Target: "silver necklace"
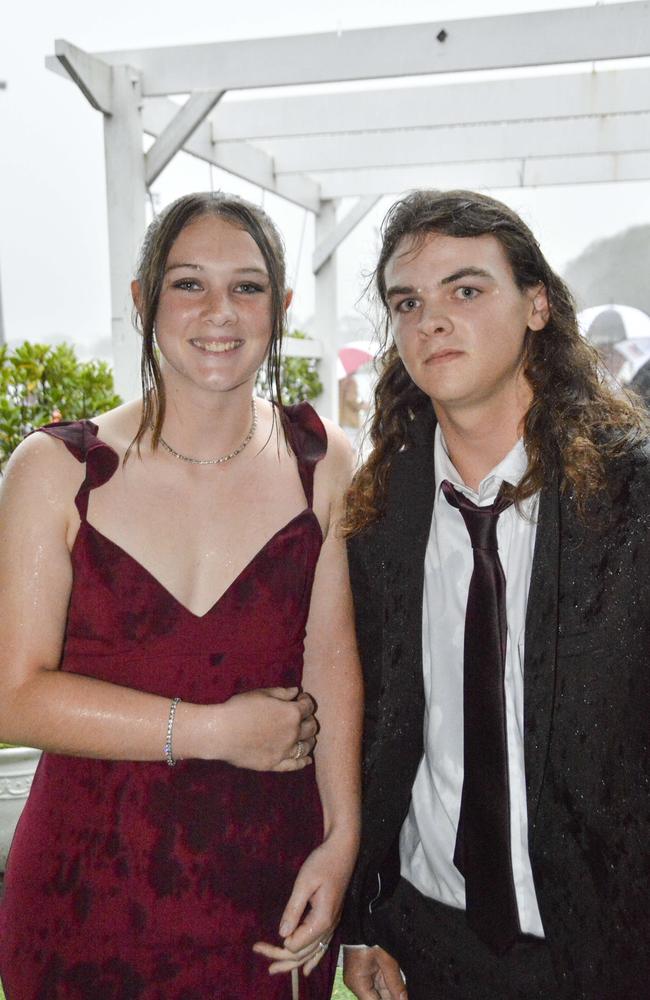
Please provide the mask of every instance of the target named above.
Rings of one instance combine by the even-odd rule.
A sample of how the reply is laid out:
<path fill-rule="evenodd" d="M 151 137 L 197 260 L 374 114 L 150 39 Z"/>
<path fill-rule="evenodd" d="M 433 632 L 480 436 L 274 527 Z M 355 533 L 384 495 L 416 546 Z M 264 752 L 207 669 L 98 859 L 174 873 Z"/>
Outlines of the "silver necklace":
<path fill-rule="evenodd" d="M 257 423 L 257 415 L 255 399 L 251 399 L 252 421 L 251 426 L 246 436 L 240 445 L 233 451 L 225 455 L 212 459 L 200 459 L 191 457 L 175 451 L 160 435 L 159 441 L 165 450 L 175 458 L 188 463 L 198 465 L 213 465 L 226 463 L 241 453 L 246 447 L 252 438 L 255 432 Z"/>

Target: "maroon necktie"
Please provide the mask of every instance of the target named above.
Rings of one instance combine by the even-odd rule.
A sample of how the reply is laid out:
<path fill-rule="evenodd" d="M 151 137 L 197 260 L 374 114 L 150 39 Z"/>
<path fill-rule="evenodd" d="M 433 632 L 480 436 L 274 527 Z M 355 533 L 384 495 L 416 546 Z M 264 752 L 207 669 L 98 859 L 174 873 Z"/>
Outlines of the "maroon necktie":
<path fill-rule="evenodd" d="M 497 526 L 499 515 L 513 502 L 499 495 L 492 505 L 477 507 L 447 481 L 442 481 L 442 489 L 448 502 L 460 511 L 469 534 L 473 551 L 474 565 L 469 587 L 464 632 L 464 777 L 454 863 L 465 879 L 467 921 L 481 939 L 498 953 L 504 952 L 520 934 L 511 858 L 509 788 L 504 679 L 507 634 L 505 577 L 498 553 Z"/>

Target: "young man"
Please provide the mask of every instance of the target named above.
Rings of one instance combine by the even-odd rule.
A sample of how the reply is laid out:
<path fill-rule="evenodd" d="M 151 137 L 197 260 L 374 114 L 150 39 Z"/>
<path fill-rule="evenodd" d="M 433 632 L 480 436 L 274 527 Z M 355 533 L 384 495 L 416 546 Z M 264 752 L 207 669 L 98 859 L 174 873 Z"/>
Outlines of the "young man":
<path fill-rule="evenodd" d="M 360 1000 L 454 1000 L 610 1000 L 643 996 L 650 976 L 648 745 L 650 665 L 650 463 L 644 414 L 600 378 L 596 353 L 579 337 L 571 294 L 549 267 L 526 224 L 503 204 L 474 193 L 418 191 L 395 205 L 386 219 L 376 281 L 392 342 L 384 352 L 371 435 L 374 449 L 352 486 L 347 528 L 359 641 L 366 682 L 365 797 L 362 845 L 345 915 L 346 982 Z"/>

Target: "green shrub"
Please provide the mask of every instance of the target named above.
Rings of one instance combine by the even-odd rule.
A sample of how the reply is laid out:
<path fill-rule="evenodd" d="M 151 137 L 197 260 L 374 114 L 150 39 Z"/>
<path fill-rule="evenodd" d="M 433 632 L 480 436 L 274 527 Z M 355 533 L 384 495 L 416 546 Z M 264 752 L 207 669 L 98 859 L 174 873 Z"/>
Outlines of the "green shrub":
<path fill-rule="evenodd" d="M 318 360 L 310 358 L 283 357 L 281 361 L 280 378 L 282 393 L 282 402 L 286 404 L 292 404 L 305 400 L 312 400 L 323 392 L 323 386 L 318 374 Z M 269 389 L 264 366 L 259 372 L 256 384 L 256 388 L 259 394 L 268 398 Z M 298 339 L 309 339 L 306 334 L 300 331 L 292 331 L 289 336 Z"/>
<path fill-rule="evenodd" d="M 103 361 L 82 362 L 78 360 L 72 347 L 66 344 L 51 346 L 35 343 L 25 342 L 11 351 L 6 345 L 0 346 L 0 470 L 25 435 L 35 428 L 56 419 L 71 420 L 90 418 L 118 405 L 122 400 L 115 394 L 111 367 Z"/>

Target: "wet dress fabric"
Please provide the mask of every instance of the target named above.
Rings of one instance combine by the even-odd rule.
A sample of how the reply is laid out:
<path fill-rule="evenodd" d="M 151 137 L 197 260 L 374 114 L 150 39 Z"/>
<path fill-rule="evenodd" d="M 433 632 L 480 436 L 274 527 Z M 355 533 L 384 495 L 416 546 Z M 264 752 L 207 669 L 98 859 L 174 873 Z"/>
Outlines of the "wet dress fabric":
<path fill-rule="evenodd" d="M 162 758 L 158 762 L 115 761 L 43 755 L 10 852 L 0 919 L 0 976 L 9 1000 L 292 1000 L 290 976 L 268 974 L 268 961 L 250 950 L 257 940 L 279 943 L 278 925 L 301 863 L 322 840 L 322 813 L 313 766 L 293 773 L 254 772 L 217 761 L 186 760 L 170 768 Z M 61 669 L 167 697 L 197 703 L 222 703 L 238 692 L 272 686 L 301 685 L 304 636 L 314 573 L 323 537 L 312 506 L 314 468 L 328 446 L 322 422 L 307 403 L 287 408 L 290 441 L 306 497 L 306 508 L 275 533 L 204 616 L 196 616 L 177 601 L 142 565 L 86 520 L 89 492 L 107 482 L 118 467 L 118 454 L 98 439 L 96 426 L 89 421 L 53 425 L 41 430 L 62 440 L 78 461 L 86 463 L 86 477 L 75 500 L 82 520 L 72 552 L 73 579 Z M 300 976 L 300 1000 L 328 1000 L 336 960 L 332 948 L 309 978 Z"/>

